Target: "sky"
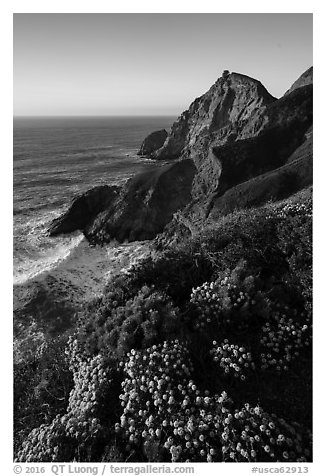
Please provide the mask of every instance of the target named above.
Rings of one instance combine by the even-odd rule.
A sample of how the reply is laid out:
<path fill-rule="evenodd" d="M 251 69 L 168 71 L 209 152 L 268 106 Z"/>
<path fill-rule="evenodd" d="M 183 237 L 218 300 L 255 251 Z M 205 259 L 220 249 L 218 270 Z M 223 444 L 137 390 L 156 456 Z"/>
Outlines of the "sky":
<path fill-rule="evenodd" d="M 14 13 L 14 115 L 179 115 L 197 97 L 204 93 L 226 69 L 251 76 L 261 81 L 272 95 L 280 97 L 305 70 L 312 65 L 312 14 L 250 14 L 189 14 L 118 14 L 108 13 L 98 14 Z"/>

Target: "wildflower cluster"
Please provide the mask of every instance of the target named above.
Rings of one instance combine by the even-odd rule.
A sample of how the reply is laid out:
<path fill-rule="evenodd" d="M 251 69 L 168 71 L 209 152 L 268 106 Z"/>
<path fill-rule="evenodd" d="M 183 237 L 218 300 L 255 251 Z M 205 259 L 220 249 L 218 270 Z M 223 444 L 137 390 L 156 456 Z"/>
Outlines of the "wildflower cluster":
<path fill-rule="evenodd" d="M 246 351 L 245 347 L 232 344 L 229 343 L 228 339 L 225 339 L 222 344 L 218 345 L 216 341 L 213 341 L 213 347 L 210 352 L 213 357 L 213 361 L 221 368 L 222 368 L 225 374 L 232 377 L 239 378 L 244 381 L 250 372 L 255 369 L 255 365 L 252 359 L 251 353 Z"/>
<path fill-rule="evenodd" d="M 211 323 L 221 327 L 225 327 L 234 326 L 239 329 L 245 328 L 252 316 L 259 314 L 261 310 L 262 296 L 259 290 L 260 287 L 257 278 L 251 275 L 247 271 L 245 262 L 241 261 L 233 270 L 227 270 L 219 275 L 216 281 L 209 283 L 207 282 L 200 286 L 192 290 L 190 301 L 194 304 L 198 311 L 198 315 L 193 327 L 197 329 L 204 329 Z"/>
<path fill-rule="evenodd" d="M 229 413 L 226 406 L 229 401 L 225 392 L 220 396 L 210 396 L 208 391 L 202 392 L 198 389 L 193 380 L 188 380 L 192 370 L 187 349 L 176 340 L 152 347 L 143 352 L 131 351 L 124 365 L 125 379 L 122 383 L 123 392 L 120 396 L 123 413 L 120 420 L 116 425 L 116 431 L 125 437 L 131 446 L 141 448 L 149 459 L 160 459 L 159 451 L 165 452 L 165 457 L 169 457 L 172 462 L 179 461 L 217 461 L 221 459 L 220 443 L 221 423 L 222 415 Z"/>
<path fill-rule="evenodd" d="M 99 412 L 111 384 L 110 371 L 107 360 L 100 354 L 92 358 L 83 359 L 78 351 L 77 342 L 71 340 L 71 347 L 66 351 L 70 354 L 71 370 L 73 371 L 74 387 L 70 394 L 69 402 L 66 415 L 61 419 L 66 425 L 66 431 L 71 435 L 78 439 L 79 438 L 83 439 L 97 433 L 101 429 L 99 421 L 95 417 Z"/>
<path fill-rule="evenodd" d="M 262 351 L 260 355 L 261 365 L 262 371 L 272 367 L 278 371 L 287 371 L 290 362 L 299 357 L 300 350 L 310 346 L 312 337 L 311 330 L 311 324 L 308 316 L 301 323 L 299 317 L 304 318 L 303 314 L 296 319 L 278 312 L 274 314 L 273 318 L 270 322 L 266 322 L 262 329 L 262 333 L 260 343 L 262 347 Z"/>
<path fill-rule="evenodd" d="M 103 431 L 99 418 L 100 407 L 104 400 L 111 382 L 106 360 L 100 355 L 84 360 L 80 354 L 76 340 L 70 339 L 68 343 L 67 354 L 70 360 L 70 368 L 73 373 L 74 387 L 70 393 L 67 411 L 63 416 L 57 415 L 49 425 L 42 425 L 32 431 L 24 442 L 17 456 L 19 461 L 61 461 L 72 458 L 76 449 L 80 454 L 89 444 L 93 444 Z"/>
<path fill-rule="evenodd" d="M 117 434 L 127 441 L 127 451 L 142 451 L 148 460 L 156 461 L 169 459 L 173 462 L 205 461 L 210 462 L 225 461 L 304 461 L 310 457 L 309 438 L 303 440 L 302 431 L 296 424 L 290 425 L 283 420 L 264 412 L 259 406 L 253 407 L 246 403 L 243 408 L 234 410 L 232 402 L 223 391 L 221 395 L 212 395 L 207 391 L 203 392 L 199 390 L 193 380 L 188 380 L 192 370 L 187 351 L 177 340 L 158 346 L 154 346 L 143 352 L 131 351 L 124 365 L 125 379 L 122 384 L 123 391 L 120 396 L 123 412 L 119 422 L 115 426 Z"/>
<path fill-rule="evenodd" d="M 280 218 L 287 218 L 293 216 L 301 216 L 312 217 L 312 201 L 310 198 L 307 202 L 303 203 L 288 203 L 286 204 L 281 208 L 277 210 L 277 216 Z"/>
<path fill-rule="evenodd" d="M 63 425 L 60 420 L 60 415 L 57 415 L 49 425 L 43 424 L 31 431 L 26 439 L 22 444 L 21 448 L 17 455 L 17 461 L 26 462 L 39 462 L 64 461 L 62 442 L 65 436 L 65 430 Z"/>
<path fill-rule="evenodd" d="M 225 425 L 222 437 L 224 442 L 222 447 L 223 461 L 243 462 L 266 461 L 293 461 L 302 462 L 311 457 L 311 437 L 307 434 L 303 439 L 301 428 L 296 424 L 289 424 L 274 414 L 270 415 L 262 410 L 258 405 L 254 407 L 247 403 L 242 409 L 237 409 L 224 421 Z"/>
<path fill-rule="evenodd" d="M 211 323 L 213 319 L 217 319 L 222 311 L 222 306 L 218 296 L 219 282 L 213 282 L 209 283 L 207 282 L 196 288 L 193 288 L 191 294 L 190 301 L 195 304 L 199 311 L 198 318 L 194 325 L 196 329 L 202 328 Z"/>

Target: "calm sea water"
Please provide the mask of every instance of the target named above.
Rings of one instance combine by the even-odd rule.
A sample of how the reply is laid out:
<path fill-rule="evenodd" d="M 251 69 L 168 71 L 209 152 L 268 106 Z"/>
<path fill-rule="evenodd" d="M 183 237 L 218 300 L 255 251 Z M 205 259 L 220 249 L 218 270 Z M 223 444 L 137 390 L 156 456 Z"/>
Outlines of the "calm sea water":
<path fill-rule="evenodd" d="M 77 195 L 97 185 L 122 183 L 136 173 L 161 165 L 155 162 L 139 158 L 136 154 L 143 139 L 151 132 L 158 129 L 170 127 L 175 118 L 171 117 L 85 117 L 63 118 L 54 117 L 50 118 L 14 118 L 14 284 L 20 284 L 46 270 L 50 269 L 69 255 L 72 249 L 81 242 L 83 236 L 79 232 L 61 237 L 51 238 L 47 236 L 47 229 L 51 221 L 65 211 L 73 198 Z"/>

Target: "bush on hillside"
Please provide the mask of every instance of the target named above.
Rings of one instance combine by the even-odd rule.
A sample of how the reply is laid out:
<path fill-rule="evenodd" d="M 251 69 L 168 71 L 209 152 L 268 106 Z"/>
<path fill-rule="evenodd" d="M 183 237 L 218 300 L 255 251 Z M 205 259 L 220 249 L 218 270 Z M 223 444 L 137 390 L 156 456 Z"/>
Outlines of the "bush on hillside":
<path fill-rule="evenodd" d="M 14 365 L 14 423 L 15 443 L 18 444 L 32 428 L 51 421 L 55 414 L 66 408 L 70 391 L 73 385 L 72 375 L 69 369 L 68 362 L 64 353 L 66 342 L 65 338 L 59 338 L 43 343 L 37 350 L 33 359 L 26 360 Z"/>
<path fill-rule="evenodd" d="M 114 298 L 107 300 L 104 306 L 97 308 L 95 312 L 85 316 L 84 322 L 80 321 L 79 339 L 89 354 L 93 355 L 100 351 L 105 351 L 117 357 L 122 357 L 132 348 L 142 348 L 159 341 L 180 331 L 180 324 L 178 317 L 178 310 L 167 295 L 154 289 L 154 287 L 143 286 L 137 294 L 122 305 Z"/>
<path fill-rule="evenodd" d="M 56 415 L 50 423 L 40 425 L 29 433 L 17 454 L 17 460 L 27 462 L 60 462 L 77 460 L 78 461 L 98 461 L 110 437 L 110 422 L 114 417 L 115 405 L 114 387 L 119 381 L 114 384 L 116 374 L 110 365 L 110 359 L 99 354 L 92 358 L 83 355 L 76 340 L 70 338 L 65 353 L 69 364 L 69 368 L 73 375 L 74 386 L 70 393 L 67 407 L 60 413 Z"/>
<path fill-rule="evenodd" d="M 223 335 L 235 331 L 243 331 L 249 327 L 254 328 L 265 317 L 268 310 L 268 303 L 261 292 L 262 284 L 259 277 L 251 274 L 245 261 L 241 260 L 233 270 L 228 269 L 222 272 L 218 275 L 216 280 L 210 283 L 205 283 L 193 290 L 190 299 L 197 309 L 198 313 L 194 323 L 195 329 L 204 329 L 208 326 L 208 333 L 218 333 Z"/>
<path fill-rule="evenodd" d="M 311 456 L 309 434 L 302 437 L 302 428 L 264 412 L 260 407 L 247 404 L 237 410 L 224 391 L 219 395 L 197 389 L 195 381 L 191 379 L 193 370 L 186 348 L 179 341 L 165 342 L 159 346 L 154 346 L 142 352 L 132 351 L 128 354 L 124 366 L 125 379 L 122 383 L 121 405 L 122 415 L 115 427 L 117 433 L 133 453 L 139 456 L 142 452 L 149 461 L 169 461 L 176 462 L 205 461 L 209 462 L 220 461 L 305 461 Z"/>
<path fill-rule="evenodd" d="M 158 254 L 158 256 L 149 258 L 132 269 L 129 274 L 130 274 L 132 286 L 136 286 L 140 287 L 144 285 L 153 286 L 157 289 L 165 293 L 178 305 L 184 303 L 189 297 L 192 287 L 198 286 L 204 280 L 209 279 L 213 272 L 212 264 L 204 255 L 198 245 L 187 241 L 183 246 L 179 246 L 170 249 Z"/>

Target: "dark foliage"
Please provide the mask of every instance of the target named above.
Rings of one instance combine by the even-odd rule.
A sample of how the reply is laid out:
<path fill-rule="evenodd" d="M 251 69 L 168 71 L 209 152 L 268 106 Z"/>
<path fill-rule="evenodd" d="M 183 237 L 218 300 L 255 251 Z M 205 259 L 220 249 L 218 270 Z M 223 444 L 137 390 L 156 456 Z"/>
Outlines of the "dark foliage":
<path fill-rule="evenodd" d="M 68 362 L 64 352 L 66 344 L 66 339 L 62 338 L 58 338 L 42 344 L 39 348 L 34 358 L 22 361 L 14 365 L 14 423 L 15 445 L 18 445 L 22 440 L 33 428 L 45 423 L 50 422 L 56 414 L 64 410 L 67 406 L 70 391 L 73 387 L 72 375 L 68 367 Z"/>
<path fill-rule="evenodd" d="M 179 327 L 178 310 L 167 296 L 161 292 L 155 291 L 154 287 L 143 286 L 134 297 L 128 299 L 122 306 L 117 299 L 117 293 L 108 293 L 105 300 L 101 302 L 100 306 L 92 310 L 79 321 L 79 339 L 88 354 L 93 355 L 98 352 L 106 352 L 121 357 L 133 348 L 143 348 L 174 334 Z"/>

